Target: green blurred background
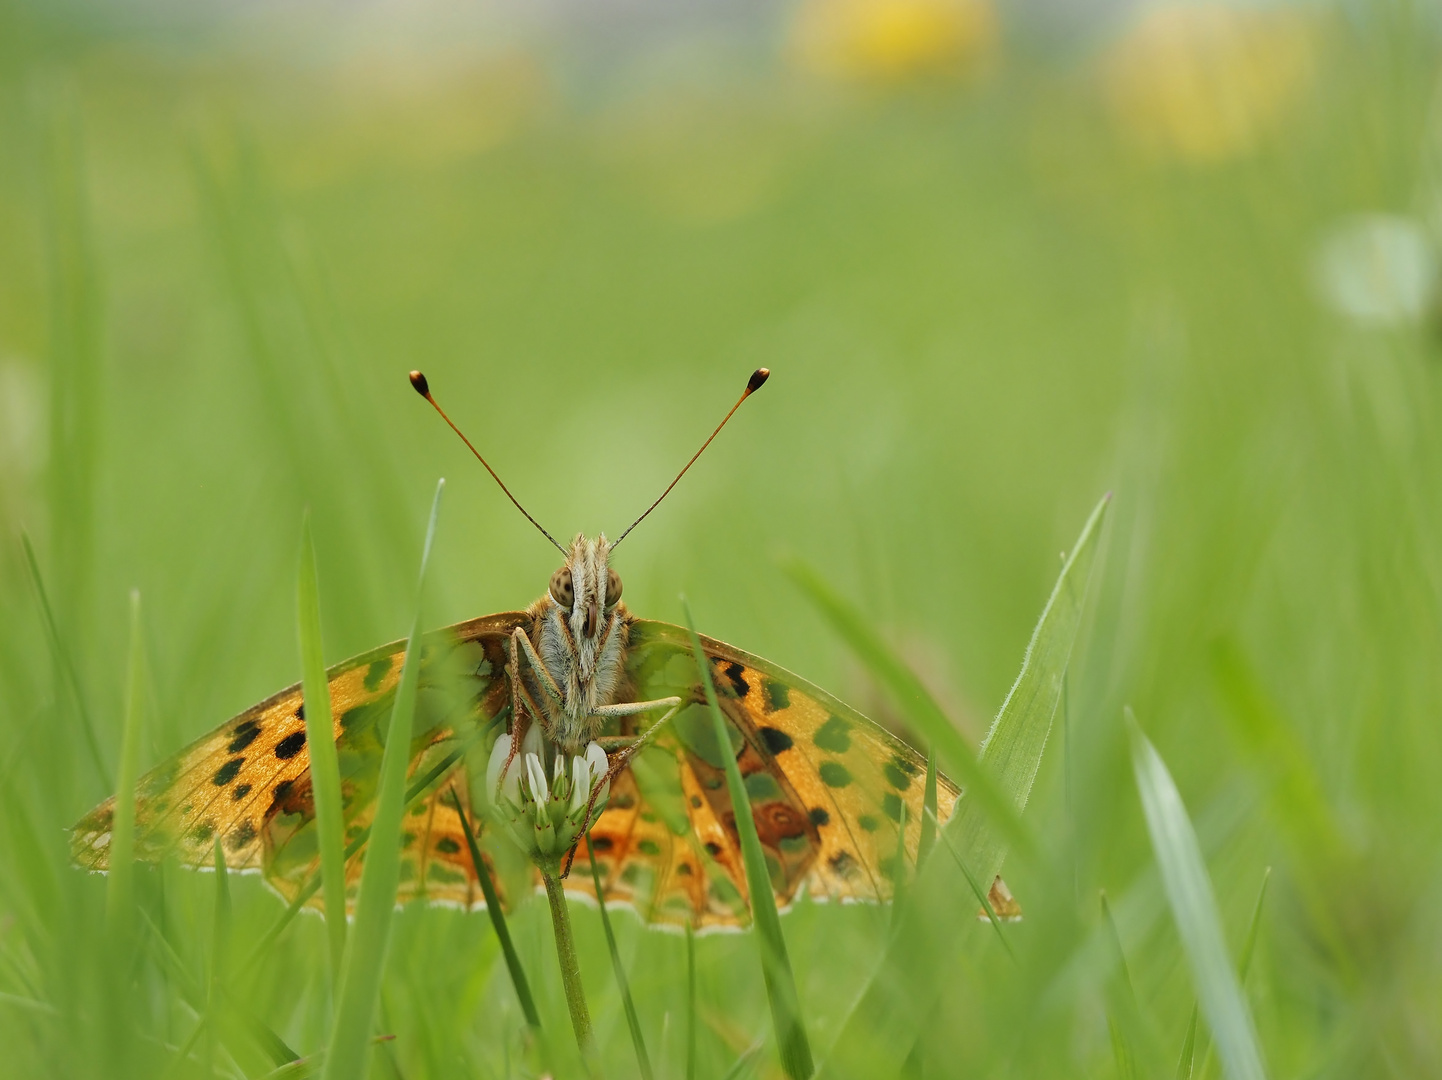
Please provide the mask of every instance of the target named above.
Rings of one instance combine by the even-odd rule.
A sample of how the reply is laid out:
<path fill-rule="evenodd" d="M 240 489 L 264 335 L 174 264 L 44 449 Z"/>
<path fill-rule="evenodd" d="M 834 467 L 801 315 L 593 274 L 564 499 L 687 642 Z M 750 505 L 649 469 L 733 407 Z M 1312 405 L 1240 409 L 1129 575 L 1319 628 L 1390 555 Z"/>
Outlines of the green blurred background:
<path fill-rule="evenodd" d="M 328 661 L 404 635 L 433 480 L 446 475 L 432 622 L 525 606 L 544 588 L 556 557 L 404 382 L 415 367 L 532 513 L 555 534 L 620 530 L 656 496 L 760 365 L 774 377 L 617 558 L 634 612 L 677 622 L 684 591 L 703 631 L 792 668 L 883 719 L 891 707 L 776 564 L 788 552 L 822 568 L 904 654 L 974 742 L 1005 696 L 1066 548 L 1101 492 L 1116 492 L 1086 628 L 1028 817 L 1046 843 L 1046 866 L 1007 868 L 1028 920 L 1009 930 L 1016 958 L 981 936 L 924 1040 L 925 1076 L 1124 1076 L 1107 1028 L 1116 951 L 1098 947 L 1099 889 L 1110 896 L 1137 1001 L 1169 1069 L 1180 1050 L 1195 992 L 1156 882 L 1120 716 L 1129 703 L 1171 767 L 1199 829 L 1233 949 L 1239 950 L 1266 866 L 1274 869 L 1247 988 L 1271 1076 L 1442 1076 L 1442 550 L 1437 249 L 1442 212 L 1437 11 L 1423 4 L 1250 5 L 961 0 L 809 0 L 785 5 L 698 3 L 5 3 L 0 18 L 0 1072 L 19 1076 L 256 1076 L 270 1068 L 242 1036 L 187 1064 L 174 1059 L 195 1021 L 177 973 L 151 958 L 124 969 L 104 942 L 104 882 L 69 869 L 64 828 L 112 790 L 122 711 L 130 588 L 143 594 L 150 712 L 143 767 L 300 675 L 293 605 L 301 514 L 310 507 L 317 540 Z M 371 1075 L 531 1077 L 537 1065 L 485 916 L 412 908 L 397 919 L 377 1029 L 392 1034 Z M 886 912 L 802 905 L 783 919 L 814 1044 L 823 1057 L 881 952 Z M 718 1077 L 769 1026 L 753 942 L 735 935 L 700 940 L 701 1076 Z M 260 973 L 231 989 L 302 1054 L 323 1048 L 330 1010 L 321 922 L 303 919 Z M 684 941 L 617 921 L 647 1037 L 662 1076 L 680 1076 Z M 141 890 L 191 979 L 210 971 L 212 879 L 164 867 Z M 583 966 L 607 1060 L 618 1076 L 635 1068 L 595 913 L 577 908 Z M 527 905 L 514 924 L 551 1032 L 567 1027 L 543 905 Z M 281 908 L 254 877 L 233 882 L 238 952 Z M 31 538 L 84 704 L 53 657 L 20 540 Z M 81 713 L 94 717 L 100 761 L 87 749 Z"/>

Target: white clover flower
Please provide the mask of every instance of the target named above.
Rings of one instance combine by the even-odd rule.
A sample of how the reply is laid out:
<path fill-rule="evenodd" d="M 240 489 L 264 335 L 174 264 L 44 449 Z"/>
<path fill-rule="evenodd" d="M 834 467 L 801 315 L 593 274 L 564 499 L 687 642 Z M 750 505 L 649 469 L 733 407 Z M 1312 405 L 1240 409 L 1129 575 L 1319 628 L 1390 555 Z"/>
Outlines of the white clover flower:
<path fill-rule="evenodd" d="M 498 818 L 502 821 L 521 848 L 544 869 L 552 869 L 602 813 L 609 796 L 609 762 L 603 749 L 596 742 L 589 743 L 584 754 L 569 757 L 553 750 L 551 777 L 548 781 L 544 764 L 546 747 L 537 725 L 531 726 L 513 757 L 514 738 L 502 734 L 494 743 L 486 771 L 486 796 Z M 593 810 L 585 821 L 588 802 Z"/>

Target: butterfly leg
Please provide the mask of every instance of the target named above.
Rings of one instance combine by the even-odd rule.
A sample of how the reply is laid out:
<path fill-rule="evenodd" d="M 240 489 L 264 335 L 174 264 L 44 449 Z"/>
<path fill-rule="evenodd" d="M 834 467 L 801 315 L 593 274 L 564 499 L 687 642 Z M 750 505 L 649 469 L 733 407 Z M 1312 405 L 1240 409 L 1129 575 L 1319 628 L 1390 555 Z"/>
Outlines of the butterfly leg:
<path fill-rule="evenodd" d="M 621 703 L 598 707 L 592 716 L 606 719 L 629 716 L 666 707 L 667 712 L 641 735 L 629 741 L 610 763 L 604 782 L 608 785 L 629 765 L 632 758 L 654 740 L 673 716 L 680 711 L 683 703 L 681 698 L 673 696 L 644 702 Z M 589 823 L 602 783 L 594 783 L 581 821 Z M 561 876 L 568 876 L 579 842 L 579 837 L 569 850 Z"/>
<path fill-rule="evenodd" d="M 542 690 L 559 703 L 562 699 L 561 692 L 539 658 L 524 631 L 518 627 L 511 634 L 508 642 L 509 654 L 508 677 L 510 681 L 513 719 L 511 750 L 500 772 L 501 777 L 508 775 L 512 764 L 520 751 L 520 747 L 531 722 L 540 723 L 544 735 L 550 737 L 548 715 L 535 701 L 521 676 L 520 658 L 524 655 L 537 673 Z M 520 708 L 523 700 L 528 709 Z"/>

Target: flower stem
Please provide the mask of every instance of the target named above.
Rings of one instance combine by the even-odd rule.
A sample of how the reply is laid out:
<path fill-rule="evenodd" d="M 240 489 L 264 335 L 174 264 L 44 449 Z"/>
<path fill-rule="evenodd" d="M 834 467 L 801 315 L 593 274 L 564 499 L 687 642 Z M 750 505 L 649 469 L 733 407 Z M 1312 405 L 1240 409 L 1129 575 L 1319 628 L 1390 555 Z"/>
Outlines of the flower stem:
<path fill-rule="evenodd" d="M 559 963 L 569 1011 L 578 1046 L 586 1064 L 593 1074 L 597 1074 L 597 1054 L 590 1016 L 583 989 L 572 933 L 567 902 L 560 878 L 554 870 L 542 869 L 551 914 Z"/>

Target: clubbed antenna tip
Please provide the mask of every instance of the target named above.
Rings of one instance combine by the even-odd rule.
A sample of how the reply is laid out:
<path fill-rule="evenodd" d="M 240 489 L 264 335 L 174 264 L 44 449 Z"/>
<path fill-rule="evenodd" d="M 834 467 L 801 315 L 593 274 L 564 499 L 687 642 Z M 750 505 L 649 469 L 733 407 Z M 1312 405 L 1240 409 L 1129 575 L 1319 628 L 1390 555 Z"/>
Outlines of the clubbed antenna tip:
<path fill-rule="evenodd" d="M 676 485 L 729 420 L 743 402 L 766 382 L 770 374 L 769 369 L 763 367 L 755 370 L 748 380 L 745 390 L 720 423 L 656 501 L 631 524 L 611 546 L 613 550 L 641 521 L 645 519 Z"/>
<path fill-rule="evenodd" d="M 414 370 L 409 373 L 409 380 L 416 391 L 423 397 L 429 397 L 429 391 L 428 382 L 424 374 L 418 370 Z"/>

